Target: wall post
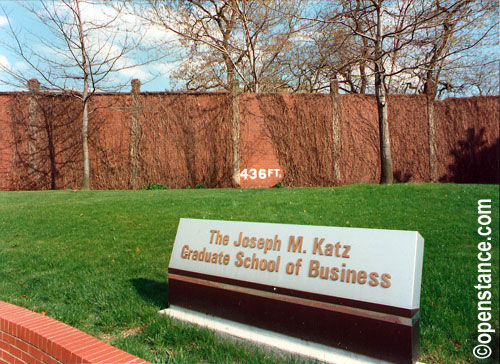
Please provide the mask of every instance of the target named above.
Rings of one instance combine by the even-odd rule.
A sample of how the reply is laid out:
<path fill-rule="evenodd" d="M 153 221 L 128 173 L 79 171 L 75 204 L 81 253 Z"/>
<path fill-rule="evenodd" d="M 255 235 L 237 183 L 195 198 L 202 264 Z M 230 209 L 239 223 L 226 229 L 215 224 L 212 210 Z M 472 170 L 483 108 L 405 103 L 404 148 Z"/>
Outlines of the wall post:
<path fill-rule="evenodd" d="M 37 79 L 33 78 L 33 79 L 28 80 L 27 84 L 29 92 L 29 101 L 28 110 L 29 114 L 28 127 L 29 142 L 28 145 L 29 175 L 32 176 L 37 170 L 38 166 L 37 149 L 38 115 L 38 95 L 40 91 L 40 84 Z"/>
<path fill-rule="evenodd" d="M 139 100 L 141 83 L 139 79 L 133 79 L 131 82 L 132 89 L 131 96 L 131 117 L 130 140 L 130 185 L 132 189 L 137 189 L 139 186 L 138 182 L 139 164 L 139 147 L 141 135 L 141 126 L 139 122 L 140 106 L 140 102 Z"/>

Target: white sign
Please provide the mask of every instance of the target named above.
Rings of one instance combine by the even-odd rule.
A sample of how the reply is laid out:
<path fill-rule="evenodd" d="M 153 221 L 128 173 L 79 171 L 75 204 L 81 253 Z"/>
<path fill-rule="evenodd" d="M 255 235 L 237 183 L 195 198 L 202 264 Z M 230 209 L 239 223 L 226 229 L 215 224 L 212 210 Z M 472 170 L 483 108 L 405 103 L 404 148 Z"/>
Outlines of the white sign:
<path fill-rule="evenodd" d="M 408 309 L 419 309 L 424 240 L 418 232 L 405 231 L 314 226 L 188 219 L 180 219 L 169 267 L 182 270 L 271 286 L 344 298 Z"/>
<path fill-rule="evenodd" d="M 263 168 L 259 169 L 253 168 L 247 169 L 245 168 L 240 172 L 240 176 L 245 180 L 250 179 L 252 180 L 259 179 L 263 180 L 267 178 L 282 178 L 281 171 L 279 168 L 267 169 Z"/>

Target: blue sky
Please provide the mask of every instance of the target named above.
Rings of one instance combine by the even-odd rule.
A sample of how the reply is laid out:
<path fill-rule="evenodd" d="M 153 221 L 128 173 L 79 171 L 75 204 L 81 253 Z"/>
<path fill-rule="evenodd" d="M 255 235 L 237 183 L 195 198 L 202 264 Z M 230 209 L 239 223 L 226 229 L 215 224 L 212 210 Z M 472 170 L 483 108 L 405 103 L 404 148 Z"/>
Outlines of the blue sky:
<path fill-rule="evenodd" d="M 41 54 L 51 54 L 54 50 L 49 49 L 51 45 L 56 45 L 56 40 L 52 38 L 50 33 L 33 15 L 22 6 L 39 5 L 39 1 L 14 1 L 0 0 L 0 64 L 22 73 L 27 78 L 35 77 L 41 79 L 34 71 L 13 52 L 8 49 L 8 45 L 14 45 L 13 41 L 9 35 L 9 29 L 6 14 L 9 18 L 12 26 L 33 49 Z M 160 91 L 182 89 L 184 84 L 172 80 L 171 76 L 175 70 L 179 68 L 182 58 L 182 48 L 175 40 L 175 36 L 159 27 L 147 26 L 141 26 L 141 31 L 145 31 L 144 43 L 158 44 L 165 40 L 169 41 L 169 46 L 162 49 L 163 60 L 135 68 L 124 70 L 113 75 L 114 84 L 124 83 L 126 86 L 121 90 L 130 91 L 129 79 L 134 78 L 139 78 L 142 84 L 141 91 Z M 137 52 L 122 59 L 124 65 L 132 64 L 155 58 L 158 54 L 143 52 Z M 492 58 L 497 60 L 500 55 L 500 49 L 497 42 L 494 46 L 475 50 L 476 57 L 480 52 L 486 52 L 493 56 Z M 99 20 L 102 9 L 98 8 L 84 12 L 88 20 Z M 9 91 L 19 89 L 12 86 L 0 83 L 0 91 Z M 136 21 L 129 16 L 122 21 L 120 18 L 120 23 Z M 492 72 L 498 74 L 498 62 L 492 66 Z M 41 44 L 39 37 L 46 41 L 45 45 Z M 462 72 L 473 74 L 472 70 L 465 70 Z M 494 34 L 498 35 L 498 28 Z M 75 87 L 79 87 L 75 82 Z"/>
<path fill-rule="evenodd" d="M 21 39 L 26 41 L 36 52 L 46 53 L 52 51 L 47 47 L 39 42 L 39 36 L 50 45 L 57 45 L 56 40 L 52 38 L 50 31 L 31 13 L 22 6 L 38 5 L 37 1 L 0 1 L 0 63 L 15 71 L 21 71 L 24 76 L 40 78 L 25 62 L 9 49 L 8 45 L 16 45 L 9 32 L 8 18 L 13 29 L 19 34 Z M 131 78 L 139 78 L 142 84 L 141 91 L 161 91 L 170 90 L 176 87 L 182 87 L 182 85 L 174 84 L 169 77 L 178 64 L 180 47 L 174 47 L 164 54 L 165 58 L 161 61 L 121 71 L 113 75 L 116 84 L 121 83 L 127 84 Z M 173 38 L 173 34 L 167 34 L 163 29 L 150 27 L 146 32 L 144 42 L 149 41 L 153 42 Z M 121 60 L 122 64 L 130 64 L 141 63 L 158 55 L 150 55 L 143 53 L 131 54 Z M 98 8 L 95 12 L 82 10 L 89 20 L 96 21 L 102 13 Z M 9 91 L 19 89 L 11 85 L 0 84 L 0 91 Z M 130 91 L 128 84 L 122 91 Z M 130 15 L 127 19 L 130 23 Z M 176 58 L 171 56 L 177 54 Z"/>

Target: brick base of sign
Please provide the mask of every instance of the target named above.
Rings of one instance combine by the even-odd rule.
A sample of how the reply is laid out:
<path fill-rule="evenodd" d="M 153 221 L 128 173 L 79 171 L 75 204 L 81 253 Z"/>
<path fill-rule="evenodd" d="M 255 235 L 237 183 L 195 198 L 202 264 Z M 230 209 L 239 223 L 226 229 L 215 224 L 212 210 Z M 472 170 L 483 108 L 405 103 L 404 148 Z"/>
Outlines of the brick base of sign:
<path fill-rule="evenodd" d="M 227 279 L 174 269 L 169 269 L 169 296 L 171 305 L 274 332 L 310 342 L 376 359 L 399 364 L 415 364 L 419 355 L 419 328 L 418 311 L 402 309 L 313 294 L 257 284 Z"/>
<path fill-rule="evenodd" d="M 0 301 L 0 364 L 81 364 L 85 363 L 92 364 L 102 363 L 131 364 L 149 364 L 148 362 L 135 356 L 113 347 L 106 343 L 65 324 L 46 316 L 31 311 L 21 307 Z"/>

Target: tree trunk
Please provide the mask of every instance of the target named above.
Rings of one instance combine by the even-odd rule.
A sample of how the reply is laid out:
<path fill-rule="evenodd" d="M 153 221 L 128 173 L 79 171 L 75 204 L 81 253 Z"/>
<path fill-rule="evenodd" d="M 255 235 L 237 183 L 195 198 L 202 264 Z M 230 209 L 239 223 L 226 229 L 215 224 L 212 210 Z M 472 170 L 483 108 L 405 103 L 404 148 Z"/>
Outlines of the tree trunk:
<path fill-rule="evenodd" d="M 57 167 L 56 162 L 56 153 L 55 149 L 53 131 L 51 123 L 51 120 L 45 120 L 45 125 L 47 133 L 48 147 L 49 156 L 50 162 L 50 177 L 51 189 L 56 190 Z"/>
<path fill-rule="evenodd" d="M 81 190 L 90 190 L 90 166 L 89 161 L 88 138 L 88 100 L 86 96 L 86 92 L 84 91 L 83 107 L 82 124 L 82 140 L 83 162 L 83 174 L 82 181 Z"/>
<path fill-rule="evenodd" d="M 380 183 L 390 185 L 393 183 L 393 173 L 389 131 L 388 120 L 387 105 L 385 92 L 385 88 L 383 84 L 383 76 L 377 73 L 375 83 L 377 104 L 379 123 L 380 148 L 381 154 L 381 172 Z"/>
<path fill-rule="evenodd" d="M 361 94 L 365 94 L 366 93 L 367 85 L 366 66 L 364 61 L 362 61 L 359 66 L 361 82 L 360 87 L 359 93 Z"/>
<path fill-rule="evenodd" d="M 38 104 L 37 100 L 38 94 L 40 90 L 40 85 L 39 81 L 35 79 L 28 80 L 29 98 L 29 121 L 28 128 L 29 138 L 28 151 L 29 165 L 29 169 L 28 174 L 33 178 L 36 172 L 38 167 L 37 148 L 37 139 L 38 117 Z"/>
<path fill-rule="evenodd" d="M 383 64 L 382 31 L 383 21 L 382 17 L 383 13 L 383 0 L 382 0 L 377 8 L 377 30 L 375 50 L 375 89 L 377 104 L 379 123 L 380 153 L 381 151 L 381 172 L 380 183 L 390 185 L 393 183 L 393 173 L 389 131 L 387 106 L 385 84 L 384 85 L 385 72 Z"/>
<path fill-rule="evenodd" d="M 139 117 L 140 105 L 139 100 L 140 86 L 141 84 L 139 79 L 135 79 L 131 81 L 132 87 L 132 91 L 131 95 L 132 99 L 131 122 L 130 137 L 130 185 L 132 189 L 136 189 L 139 187 L 138 180 L 138 176 L 139 164 L 138 155 L 139 145 L 141 133 L 141 127 L 139 123 Z"/>
<path fill-rule="evenodd" d="M 226 82 L 226 87 L 227 91 L 232 92 L 233 92 L 234 88 L 235 80 L 234 72 L 235 74 L 234 66 L 228 56 L 224 56 L 227 73 Z"/>
<path fill-rule="evenodd" d="M 426 95 L 427 107 L 428 137 L 429 159 L 429 174 L 431 182 L 438 182 L 437 169 L 437 157 L 435 137 L 436 131 L 435 126 L 434 107 L 434 103 L 437 93 L 437 86 L 435 80 L 433 80 L 432 75 L 428 75 L 424 89 Z"/>
<path fill-rule="evenodd" d="M 84 69 L 85 73 L 84 82 L 84 88 L 82 96 L 83 109 L 82 116 L 82 141 L 83 163 L 83 174 L 82 181 L 81 190 L 90 190 L 90 165 L 89 161 L 88 138 L 88 108 L 89 96 L 88 75 L 86 72 L 86 65 L 84 62 Z"/>
<path fill-rule="evenodd" d="M 90 169 L 88 143 L 88 113 L 89 91 L 89 76 L 90 76 L 88 67 L 84 33 L 82 21 L 79 22 L 78 24 L 82 58 L 82 63 L 81 68 L 83 72 L 83 77 L 84 87 L 81 100 L 83 105 L 82 118 L 82 143 L 83 165 L 83 172 L 81 190 L 90 190 Z M 76 2 L 77 15 L 80 20 L 80 5 L 78 0 Z"/>
<path fill-rule="evenodd" d="M 231 116 L 232 120 L 231 133 L 233 151 L 232 170 L 232 180 L 233 186 L 237 187 L 240 186 L 240 126 L 239 103 L 239 95 L 238 82 L 235 77 L 235 69 L 231 59 L 230 59 L 229 55 L 224 55 L 224 59 L 227 73 L 226 84 L 227 89 L 231 92 Z M 224 36 L 229 37 L 229 33 Z"/>
<path fill-rule="evenodd" d="M 338 90 L 338 84 L 337 79 L 335 76 L 334 79 L 330 81 L 330 92 L 332 103 L 332 122 L 333 144 L 332 148 L 333 154 L 334 185 L 340 185 L 341 174 L 340 173 L 340 157 L 341 147 L 340 124 L 340 106 Z"/>
<path fill-rule="evenodd" d="M 233 161 L 232 182 L 235 187 L 240 186 L 240 118 L 239 99 L 239 95 L 238 86 L 236 81 L 234 81 L 233 84 L 231 99 L 232 105 L 232 133 L 233 157 Z"/>
<path fill-rule="evenodd" d="M 364 38 L 362 38 L 363 45 L 362 54 L 362 60 L 359 65 L 360 74 L 361 82 L 359 93 L 361 94 L 365 94 L 367 89 L 368 83 L 368 81 L 366 73 L 366 61 L 368 58 L 368 41 Z"/>

